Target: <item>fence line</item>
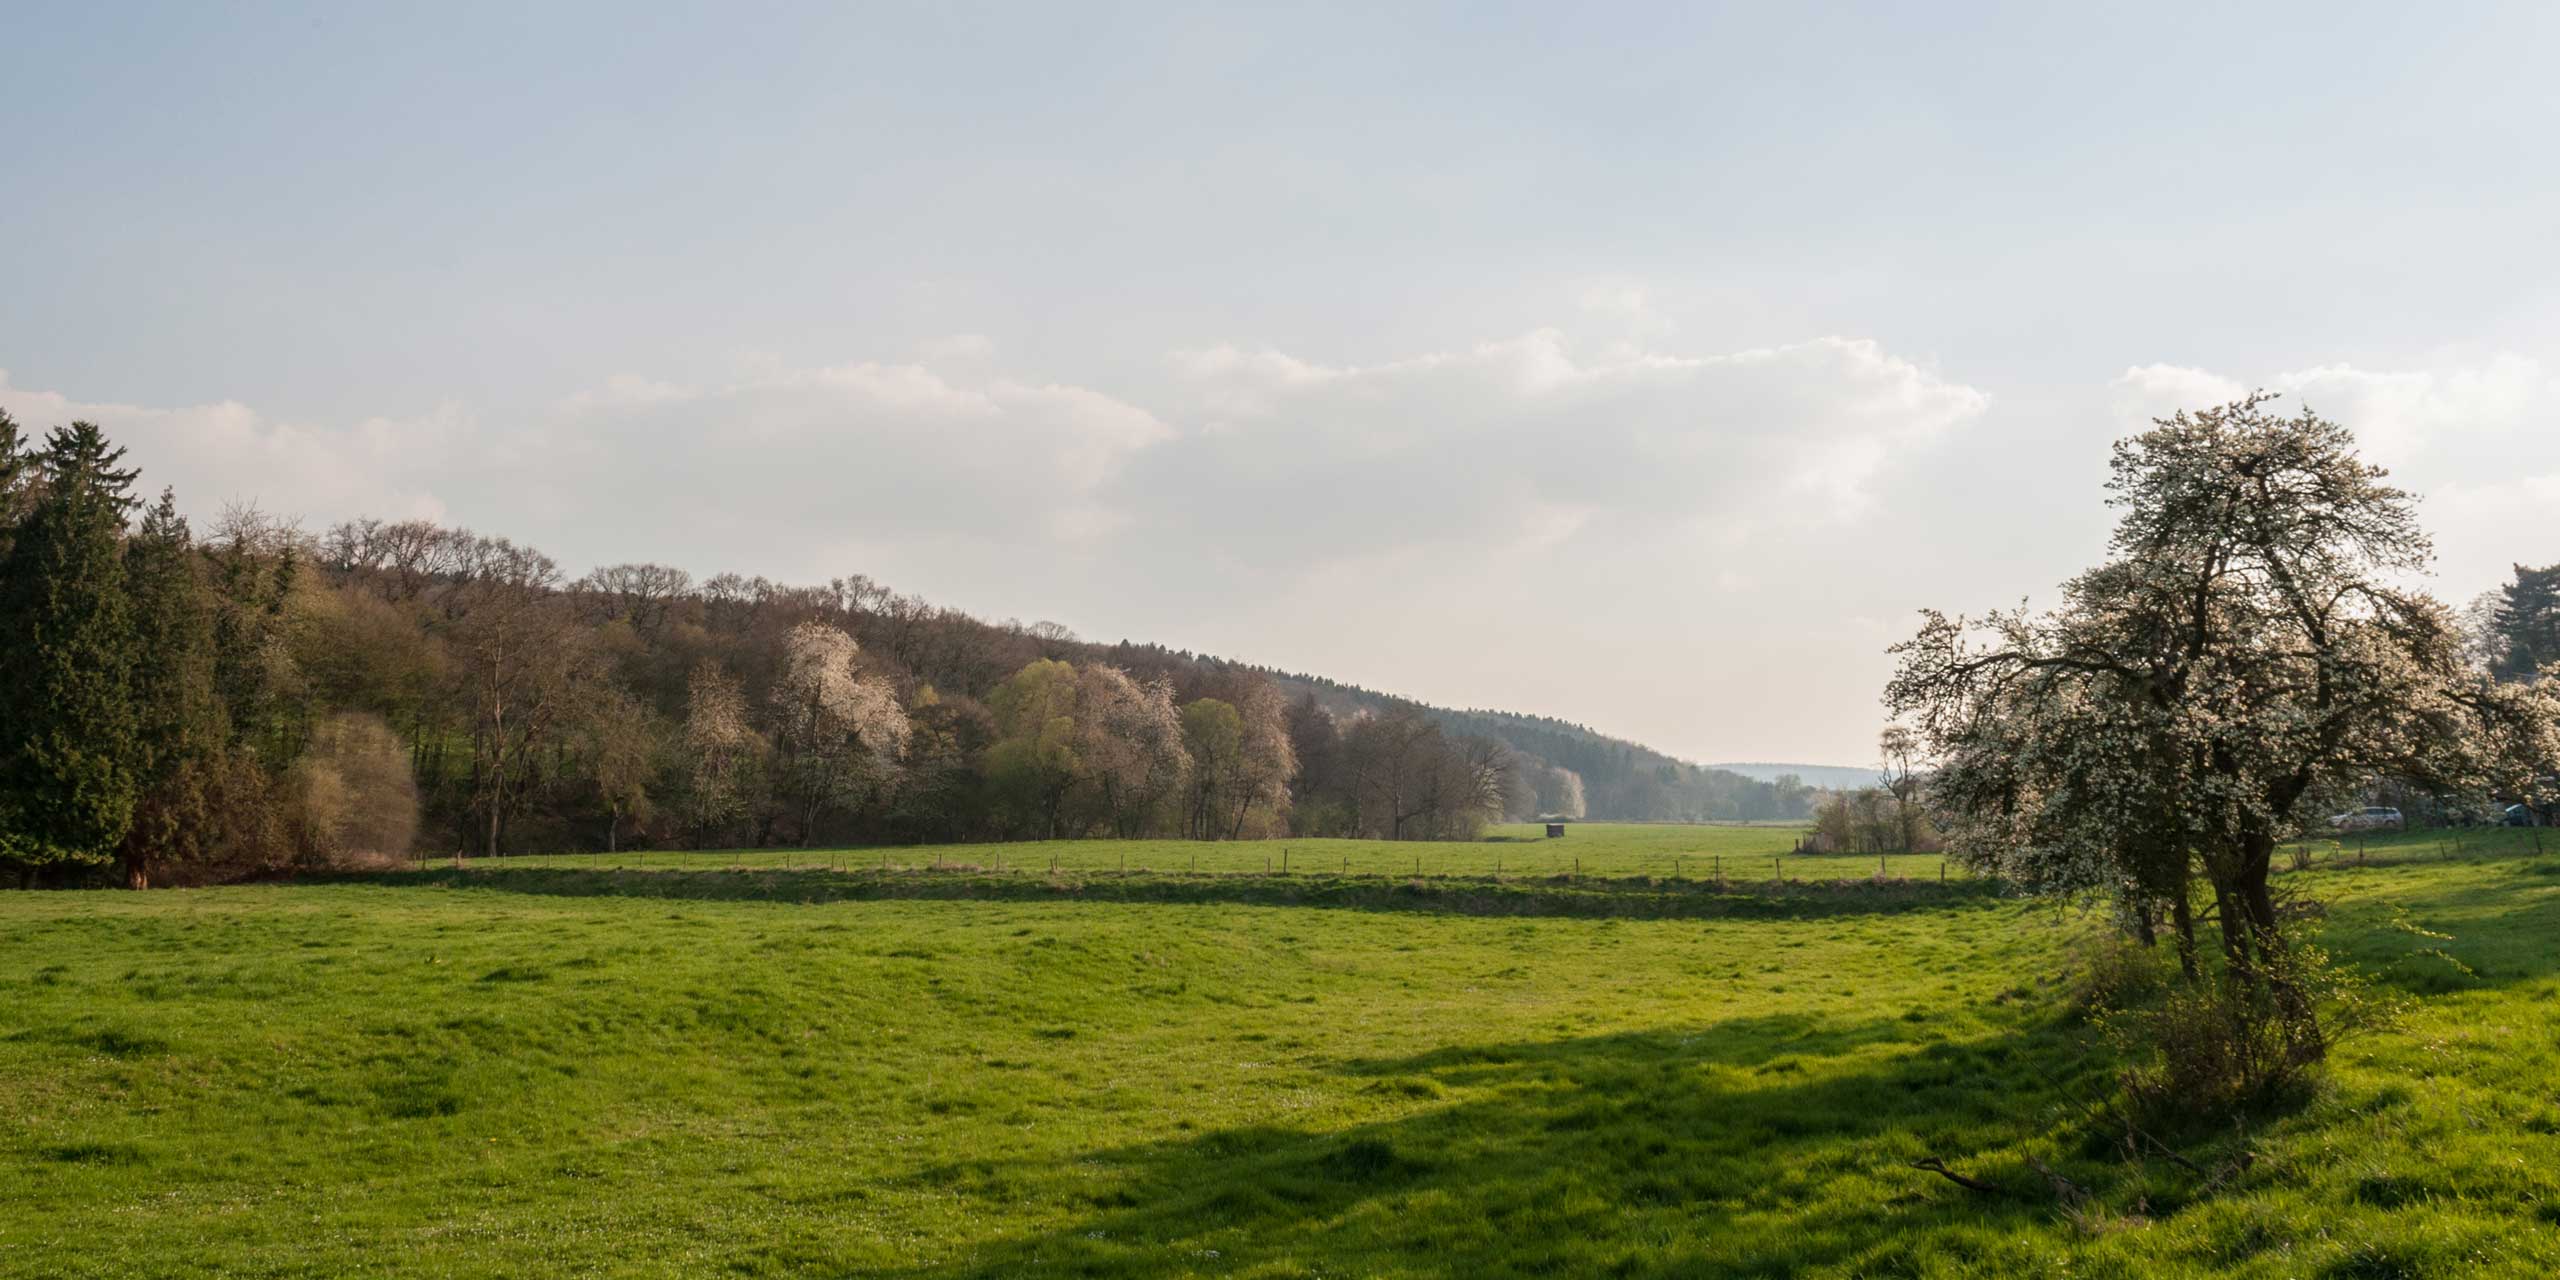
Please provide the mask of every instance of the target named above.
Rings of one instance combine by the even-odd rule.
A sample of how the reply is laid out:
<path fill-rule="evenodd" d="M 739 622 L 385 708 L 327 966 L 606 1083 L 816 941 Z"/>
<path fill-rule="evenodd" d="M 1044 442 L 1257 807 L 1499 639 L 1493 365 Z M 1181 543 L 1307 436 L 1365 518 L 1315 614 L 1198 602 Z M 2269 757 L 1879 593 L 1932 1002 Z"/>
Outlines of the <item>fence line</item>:
<path fill-rule="evenodd" d="M 1250 842 L 1218 842 L 1172 854 L 1180 860 L 1160 865 L 1152 853 L 1106 846 L 1081 856 L 1072 848 L 1051 847 L 1049 859 L 1007 859 L 1001 849 L 978 846 L 881 847 L 876 865 L 860 857 L 868 850 L 633 850 L 454 858 L 456 869 L 522 867 L 631 871 L 781 871 L 796 874 L 886 874 L 956 872 L 1003 876 L 1169 874 L 1218 876 L 1490 879 L 1497 882 L 1648 881 L 1657 883 L 1754 885 L 1865 881 L 1946 883 L 1971 877 L 1943 854 L 1772 855 L 1757 873 L 1744 872 L 1750 861 L 1732 867 L 1723 853 L 1696 852 L 1568 854 L 1560 850 L 1524 861 L 1515 852 L 1468 844 L 1414 848 L 1427 842 L 1384 842 L 1375 850 L 1342 851 L 1336 858 L 1300 859 L 1292 846 L 1254 850 Z M 982 859 L 964 860 L 949 855 L 980 851 Z M 1258 868 L 1248 861 L 1257 851 L 1262 857 Z"/>

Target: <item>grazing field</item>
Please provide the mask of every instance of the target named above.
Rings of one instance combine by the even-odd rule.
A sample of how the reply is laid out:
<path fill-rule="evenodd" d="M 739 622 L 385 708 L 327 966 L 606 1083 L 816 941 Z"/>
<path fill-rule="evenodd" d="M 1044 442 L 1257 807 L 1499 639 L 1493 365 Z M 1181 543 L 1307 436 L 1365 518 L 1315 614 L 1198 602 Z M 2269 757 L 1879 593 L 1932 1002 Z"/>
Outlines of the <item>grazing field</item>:
<path fill-rule="evenodd" d="M 1711 825 L 1574 823 L 1563 838 L 1547 839 L 1537 824 L 1507 824 L 1491 828 L 1486 839 L 1472 842 L 1384 842 L 1371 840 L 1303 839 L 1209 842 L 1176 839 L 1074 840 L 822 850 L 651 851 L 644 853 L 540 855 L 506 858 L 505 865 L 597 869 L 833 868 L 847 870 L 952 866 L 1030 873 L 1050 871 L 1168 871 L 1214 873 L 1544 877 L 1562 875 L 1711 879 L 1720 872 L 1730 881 L 1868 878 L 1880 870 L 1876 855 L 1803 855 L 1792 852 L 1805 831 L 1798 825 Z M 1933 854 L 1891 856 L 1882 863 L 1890 877 L 1937 879 L 1943 859 Z"/>
<path fill-rule="evenodd" d="M 2076 1115 L 2118 1065 L 2088 1048 L 2061 974 L 2091 923 L 1959 881 L 1726 894 L 1629 883 L 1482 886 L 1505 914 L 1468 915 L 1466 895 L 1378 886 L 1335 907 L 1294 905 L 1305 878 L 1061 876 L 1045 896 L 993 897 L 1014 880 L 971 872 L 650 874 L 517 866 L 207 891 L 0 894 L 0 1275 L 826 1275 L 1401 1276 L 1612 1275 L 2544 1276 L 2560 1263 L 2560 852 L 2536 858 L 2524 832 L 2371 839 L 2363 862 L 2320 855 L 2285 882 L 2330 903 L 2329 945 L 2417 1003 L 2402 1028 L 2345 1046 L 2320 1095 L 2252 1127 L 2249 1169 L 2208 1199 L 2175 1168 L 2133 1169 Z M 2068 1220 L 2029 1158 L 2094 1191 L 2107 1212 Z M 1976 1194 L 1908 1165 L 1932 1155 L 2003 1190 Z M 951 896 L 847 897 L 857 885 L 940 882 Z M 1586 899 L 1650 901 L 1658 918 L 1588 918 Z M 1162 881 L 1162 902 L 1102 893 Z"/>

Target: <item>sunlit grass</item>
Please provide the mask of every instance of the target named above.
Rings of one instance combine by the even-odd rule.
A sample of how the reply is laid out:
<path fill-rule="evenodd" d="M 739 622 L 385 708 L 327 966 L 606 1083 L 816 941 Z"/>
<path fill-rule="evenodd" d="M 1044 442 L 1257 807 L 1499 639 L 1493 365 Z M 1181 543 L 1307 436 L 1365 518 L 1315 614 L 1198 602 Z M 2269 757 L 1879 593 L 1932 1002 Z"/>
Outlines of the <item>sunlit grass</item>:
<path fill-rule="evenodd" d="M 2329 903 L 2331 945 L 2418 1003 L 2403 1029 L 2342 1047 L 2330 1083 L 2302 1109 L 2256 1122 L 2250 1171 L 2208 1199 L 2177 1169 L 2133 1170 L 2067 1099 L 2100 1091 L 2114 1064 L 2088 1055 L 2059 977 L 2089 923 L 2075 913 L 1931 887 L 1839 889 L 1748 917 L 1609 919 L 1299 905 L 1058 900 L 797 900 L 814 876 L 618 876 L 510 866 L 345 884 L 0 896 L 0 1275 L 1721 1275 L 2547 1275 L 2560 1265 L 2560 864 L 2509 832 L 2473 836 L 2458 857 L 2406 836 L 2284 879 Z M 2065 1220 L 2029 1156 L 2099 1193 L 2108 1213 L 2083 1228 Z M 1927 1155 L 2010 1190 L 1981 1196 L 1907 1166 Z"/>
<path fill-rule="evenodd" d="M 532 855 L 503 859 L 506 865 L 594 869 L 709 870 L 718 868 L 884 870 L 955 866 L 1030 874 L 1058 870 L 1400 876 L 1495 875 L 1529 877 L 1571 875 L 1755 882 L 1777 879 L 1822 880 L 1872 878 L 1931 879 L 1962 874 L 1937 855 L 1807 855 L 1794 852 L 1805 831 L 1791 826 L 1574 823 L 1563 838 L 1546 839 L 1541 825 L 1497 825 L 1484 840 L 1469 842 L 1386 842 L 1365 840 L 1287 839 L 1234 842 L 1175 840 L 1076 840 L 822 850 L 722 850 Z M 452 858 L 426 859 L 430 865 L 453 865 Z"/>

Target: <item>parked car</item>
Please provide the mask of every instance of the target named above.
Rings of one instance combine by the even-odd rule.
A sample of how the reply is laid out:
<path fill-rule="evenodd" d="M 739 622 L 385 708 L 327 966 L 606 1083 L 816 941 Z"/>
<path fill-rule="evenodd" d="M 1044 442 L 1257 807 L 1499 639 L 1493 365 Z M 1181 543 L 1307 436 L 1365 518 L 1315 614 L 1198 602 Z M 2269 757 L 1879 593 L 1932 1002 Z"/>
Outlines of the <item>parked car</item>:
<path fill-rule="evenodd" d="M 2383 829 L 2401 829 L 2405 824 L 2401 811 L 2394 807 L 2382 806 L 2370 806 L 2334 815 L 2327 820 L 2332 829 L 2343 831 L 2357 831 Z"/>
<path fill-rule="evenodd" d="M 2536 825 L 2533 811 L 2523 804 L 2512 804 L 2505 809 L 2501 825 L 2519 827 Z"/>

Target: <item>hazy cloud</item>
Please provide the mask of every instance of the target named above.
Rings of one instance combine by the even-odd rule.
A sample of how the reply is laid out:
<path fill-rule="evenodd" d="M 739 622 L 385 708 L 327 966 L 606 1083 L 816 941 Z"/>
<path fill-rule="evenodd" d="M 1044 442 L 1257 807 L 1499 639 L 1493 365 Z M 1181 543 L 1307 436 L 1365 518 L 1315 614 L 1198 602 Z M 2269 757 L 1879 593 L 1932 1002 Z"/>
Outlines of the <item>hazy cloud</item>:
<path fill-rule="evenodd" d="M 812 572 L 795 554 L 775 555 L 775 521 L 786 521 L 793 546 L 876 547 L 929 540 L 996 544 L 1011 556 L 1078 555 L 1125 531 L 1146 559 L 1207 557 L 1283 577 L 1310 575 L 1321 561 L 1381 561 L 1436 547 L 1442 571 L 1464 579 L 1513 550 L 1558 548 L 1579 539 L 1696 534 L 1729 540 L 1759 528 L 1855 518 L 1879 467 L 1980 411 L 1986 396 L 1864 342 L 1837 338 L 1704 357 L 1618 350 L 1585 357 L 1559 331 L 1545 329 L 1460 350 L 1357 366 L 1326 367 L 1276 351 L 1223 347 L 1174 355 L 1156 410 L 1085 386 L 1011 379 L 993 370 L 983 341 L 942 343 L 940 363 L 852 363 L 799 370 L 766 363 L 737 380 L 700 388 L 628 374 L 563 397 L 546 417 L 487 434 L 460 411 L 330 429 L 274 422 L 237 403 L 168 410 L 86 403 L 0 383 L 0 400 L 32 424 L 94 417 L 129 446 L 154 483 L 175 483 L 192 502 L 248 496 L 321 523 L 358 513 L 448 515 L 542 542 L 572 562 L 617 558 L 672 518 L 694 533 L 681 558 L 695 568 Z"/>
<path fill-rule="evenodd" d="M 149 492 L 174 484 L 189 509 L 206 513 L 232 502 L 257 502 L 273 512 L 333 518 L 362 513 L 395 517 L 442 517 L 441 474 L 449 460 L 504 447 L 481 439 L 471 415 L 450 407 L 410 420 L 372 418 L 336 428 L 276 421 L 236 401 L 170 408 L 78 400 L 58 392 L 19 387 L 0 369 L 0 408 L 6 408 L 38 441 L 52 428 L 80 420 L 96 422 L 144 471 L 140 484 Z"/>
<path fill-rule="evenodd" d="M 2391 469 L 2397 482 L 2421 495 L 2421 519 L 2436 539 L 2440 589 L 2458 598 L 2486 588 L 2519 559 L 2537 563 L 2560 557 L 2560 461 L 2550 445 L 2560 437 L 2560 379 L 2536 359 L 2502 351 L 2471 361 L 2449 360 L 2400 369 L 2368 369 L 2340 363 L 2275 373 L 2252 382 L 2194 368 L 2155 364 L 2131 368 L 2116 382 L 2117 404 L 2129 430 L 2152 416 L 2229 401 L 2254 386 L 2282 393 L 2290 405 L 2306 406 L 2353 429 L 2367 457 Z"/>
<path fill-rule="evenodd" d="M 1192 431 L 1148 456 L 1123 479 L 1123 499 L 1165 527 L 1218 528 L 1224 552 L 1247 567 L 1270 568 L 1425 544 L 1459 548 L 1557 544 L 1572 538 L 1689 536 L 1728 540 L 1755 529 L 1852 519 L 1866 509 L 1870 480 L 1898 452 L 1920 446 L 1982 411 L 1988 396 L 1864 341 L 1837 338 L 1705 356 L 1616 348 L 1585 355 L 1560 330 L 1542 329 L 1505 340 L 1371 365 L 1327 367 L 1282 352 L 1221 347 L 1176 356 L 1177 394 Z"/>

